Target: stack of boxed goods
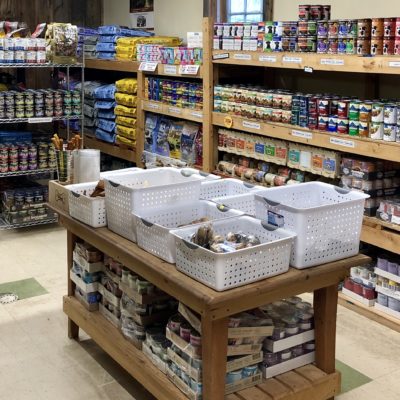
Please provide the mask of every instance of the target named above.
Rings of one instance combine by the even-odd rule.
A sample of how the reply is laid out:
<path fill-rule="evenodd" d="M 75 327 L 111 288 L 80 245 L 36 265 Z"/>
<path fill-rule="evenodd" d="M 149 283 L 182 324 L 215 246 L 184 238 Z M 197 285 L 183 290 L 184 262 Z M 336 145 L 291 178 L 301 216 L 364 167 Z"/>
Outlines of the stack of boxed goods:
<path fill-rule="evenodd" d="M 164 45 L 154 44 L 139 44 L 137 47 L 137 57 L 138 61 L 152 61 L 164 64 L 187 65 L 201 65 L 203 58 L 203 48 L 174 47 L 168 47 Z"/>
<path fill-rule="evenodd" d="M 115 143 L 115 116 L 114 112 L 115 104 L 115 93 L 116 89 L 115 84 L 109 84 L 97 87 L 94 91 L 95 103 L 95 108 L 97 112 L 96 124 L 96 128 L 95 136 L 99 139 L 111 143 Z"/>
<path fill-rule="evenodd" d="M 80 27 L 78 30 L 79 39 L 78 44 L 78 48 L 77 53 L 79 58 L 83 55 L 85 59 L 92 59 L 96 58 L 97 54 L 96 50 L 96 46 L 98 38 L 98 30 L 93 28 Z"/>
<path fill-rule="evenodd" d="M 119 38 L 124 37 L 150 37 L 154 35 L 149 32 L 143 31 L 124 28 L 114 25 L 108 25 L 99 27 L 99 36 L 98 41 L 96 46 L 97 56 L 100 59 L 110 59 L 112 60 L 116 58 L 117 50 L 117 43 Z"/>
<path fill-rule="evenodd" d="M 132 78 L 125 78 L 127 79 L 122 79 L 116 82 L 116 87 L 115 100 L 117 105 L 115 109 L 116 121 L 115 134 L 116 132 L 116 143 L 125 145 L 133 148 L 136 144 L 136 117 L 137 95 L 137 80 Z"/>
<path fill-rule="evenodd" d="M 377 279 L 376 275 L 374 271 L 375 263 L 360 267 L 352 267 L 350 273 L 350 277 L 346 278 L 343 285 L 342 292 L 348 296 L 368 306 L 373 306 L 377 297 L 375 289 L 377 283 Z"/>

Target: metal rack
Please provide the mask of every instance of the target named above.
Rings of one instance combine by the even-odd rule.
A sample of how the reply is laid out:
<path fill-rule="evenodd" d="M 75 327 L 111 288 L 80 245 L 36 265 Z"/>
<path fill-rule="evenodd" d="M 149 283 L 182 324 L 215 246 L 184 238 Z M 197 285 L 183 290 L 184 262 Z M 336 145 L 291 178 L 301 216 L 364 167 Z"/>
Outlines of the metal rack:
<path fill-rule="evenodd" d="M 0 173 L 0 178 L 15 177 L 20 176 L 39 175 L 50 174 L 54 174 L 57 170 L 53 168 L 48 168 L 44 169 L 30 170 L 24 171 L 20 171 L 10 172 Z"/>
<path fill-rule="evenodd" d="M 10 230 L 14 229 L 30 227 L 34 226 L 50 224 L 59 222 L 58 221 L 58 217 L 55 213 L 52 217 L 48 217 L 44 219 L 24 222 L 12 224 L 8 223 L 0 214 L 0 231 L 5 230 Z"/>

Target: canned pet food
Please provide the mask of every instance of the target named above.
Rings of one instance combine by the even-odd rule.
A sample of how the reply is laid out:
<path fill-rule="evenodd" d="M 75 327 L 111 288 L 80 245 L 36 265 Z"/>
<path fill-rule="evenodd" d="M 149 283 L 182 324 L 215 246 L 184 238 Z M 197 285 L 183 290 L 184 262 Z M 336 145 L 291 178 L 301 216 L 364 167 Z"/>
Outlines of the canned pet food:
<path fill-rule="evenodd" d="M 351 38 L 357 38 L 358 34 L 358 20 L 348 20 L 348 37 Z"/>
<path fill-rule="evenodd" d="M 327 37 L 328 35 L 328 33 L 329 25 L 327 21 L 318 21 L 317 28 L 317 33 L 318 37 Z"/>
<path fill-rule="evenodd" d="M 323 131 L 328 131 L 329 117 L 327 116 L 319 116 L 318 119 L 318 130 Z"/>
<path fill-rule="evenodd" d="M 322 20 L 326 20 L 327 21 L 331 19 L 331 6 L 329 5 L 323 5 L 322 8 Z"/>
<path fill-rule="evenodd" d="M 314 19 L 314 21 L 308 21 L 307 25 L 307 35 L 311 35 L 315 36 L 317 32 L 317 23 Z"/>
<path fill-rule="evenodd" d="M 328 51 L 328 39 L 325 37 L 321 38 L 319 37 L 317 41 L 317 53 L 324 54 L 326 54 Z"/>
<path fill-rule="evenodd" d="M 347 48 L 347 38 L 339 38 L 338 41 L 338 48 L 337 53 L 340 54 L 346 54 Z"/>
<path fill-rule="evenodd" d="M 359 121 L 350 121 L 349 124 L 349 135 L 352 136 L 358 136 L 359 134 Z"/>
<path fill-rule="evenodd" d="M 330 20 L 332 21 L 328 21 L 328 37 L 331 38 L 337 38 L 338 36 L 339 22 L 335 20 Z"/>
<path fill-rule="evenodd" d="M 387 124 L 397 124 L 397 111 L 398 113 L 397 106 L 394 104 L 385 104 L 384 107 L 384 123 Z"/>
<path fill-rule="evenodd" d="M 317 40 L 315 36 L 307 36 L 307 52 L 316 52 L 317 48 Z"/>
<path fill-rule="evenodd" d="M 338 107 L 337 114 L 339 118 L 348 118 L 349 112 L 349 100 L 339 100 L 338 103 Z"/>
<path fill-rule="evenodd" d="M 328 127 L 328 131 L 331 132 L 337 132 L 337 124 L 338 118 L 335 116 L 330 116 L 329 118 Z"/>
<path fill-rule="evenodd" d="M 323 15 L 323 7 L 320 5 L 311 5 L 310 10 L 310 19 L 317 21 L 321 20 Z"/>
<path fill-rule="evenodd" d="M 36 51 L 27 51 L 26 54 L 26 62 L 32 64 L 36 64 L 37 60 L 37 58 Z"/>
<path fill-rule="evenodd" d="M 400 38 L 399 38 L 395 40 L 394 49 L 394 55 L 400 55 Z"/>
<path fill-rule="evenodd" d="M 359 123 L 359 136 L 362 137 L 369 137 L 369 133 L 370 129 L 369 124 L 370 123 L 361 121 Z"/>
<path fill-rule="evenodd" d="M 36 54 L 36 61 L 38 64 L 42 64 L 46 63 L 47 59 L 46 55 L 46 51 L 37 51 Z"/>
<path fill-rule="evenodd" d="M 388 38 L 384 39 L 383 40 L 383 55 L 394 55 L 395 51 L 395 40 L 392 38 L 388 39 Z"/>
<path fill-rule="evenodd" d="M 318 129 L 318 115 L 316 114 L 312 115 L 309 115 L 308 118 L 308 128 L 313 130 Z"/>
<path fill-rule="evenodd" d="M 371 39 L 359 38 L 357 40 L 357 55 L 366 55 L 370 54 L 371 46 Z"/>
<path fill-rule="evenodd" d="M 308 25 L 309 21 L 303 21 L 299 21 L 298 24 L 298 35 L 307 35 L 308 31 Z M 310 22 L 314 22 L 312 21 L 310 21 Z"/>
<path fill-rule="evenodd" d="M 385 122 L 384 127 L 384 133 L 383 140 L 386 141 L 391 142 L 395 142 L 396 140 L 397 129 L 397 125 L 391 124 L 386 124 Z"/>
<path fill-rule="evenodd" d="M 396 18 L 385 18 L 384 21 L 384 29 L 383 36 L 386 38 L 391 38 L 396 36 L 396 27 L 397 21 L 396 23 Z"/>
<path fill-rule="evenodd" d="M 310 18 L 310 10 L 311 6 L 309 5 L 299 5 L 299 19 L 302 20 L 309 20 Z"/>
<path fill-rule="evenodd" d="M 374 18 L 372 19 L 371 30 L 371 37 L 374 38 L 382 38 L 384 34 L 384 19 L 382 18 Z"/>
<path fill-rule="evenodd" d="M 337 130 L 339 134 L 348 134 L 349 132 L 349 120 L 346 118 L 338 118 L 338 125 Z"/>
<path fill-rule="evenodd" d="M 371 121 L 374 123 L 378 123 L 384 122 L 384 107 L 383 103 L 377 102 L 376 102 L 372 104 Z"/>
<path fill-rule="evenodd" d="M 370 54 L 374 56 L 377 55 L 382 55 L 383 53 L 383 39 L 381 38 L 373 38 L 371 41 L 371 45 Z"/>
<path fill-rule="evenodd" d="M 347 38 L 348 34 L 348 26 L 349 28 L 348 21 L 346 20 L 339 20 L 338 23 L 338 34 L 339 38 Z"/>
<path fill-rule="evenodd" d="M 372 102 L 363 102 L 360 104 L 360 108 L 359 119 L 361 122 L 367 122 L 367 123 L 371 121 L 372 106 Z"/>
<path fill-rule="evenodd" d="M 361 102 L 357 100 L 356 100 L 349 102 L 349 119 L 353 121 L 358 121 L 360 116 L 360 108 Z"/>
<path fill-rule="evenodd" d="M 371 27 L 372 23 L 371 19 L 359 19 L 358 22 L 358 38 L 370 38 L 371 36 Z"/>
<path fill-rule="evenodd" d="M 318 114 L 321 116 L 327 116 L 329 115 L 330 105 L 330 100 L 325 98 L 323 98 L 318 100 Z"/>
<path fill-rule="evenodd" d="M 16 63 L 25 63 L 26 59 L 26 55 L 25 51 L 15 51 L 14 58 Z"/>
<path fill-rule="evenodd" d="M 298 39 L 298 52 L 300 52 L 304 53 L 308 51 L 308 40 L 307 36 L 299 36 Z"/>
<path fill-rule="evenodd" d="M 384 131 L 384 124 L 380 122 L 376 123 L 374 122 L 370 124 L 370 126 L 369 137 L 372 139 L 381 140 L 383 139 Z"/>
<path fill-rule="evenodd" d="M 338 39 L 336 38 L 329 38 L 328 41 L 328 53 L 331 54 L 337 54 L 338 52 Z"/>

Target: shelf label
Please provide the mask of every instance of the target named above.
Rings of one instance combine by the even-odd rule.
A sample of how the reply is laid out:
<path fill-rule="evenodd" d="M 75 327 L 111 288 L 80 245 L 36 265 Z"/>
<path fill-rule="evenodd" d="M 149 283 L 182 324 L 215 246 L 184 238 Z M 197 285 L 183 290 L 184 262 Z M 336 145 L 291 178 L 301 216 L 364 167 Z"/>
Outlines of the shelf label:
<path fill-rule="evenodd" d="M 259 57 L 259 61 L 262 62 L 276 63 L 277 61 L 277 57 L 275 56 L 269 56 L 263 55 Z"/>
<path fill-rule="evenodd" d="M 202 119 L 203 118 L 203 114 L 202 112 L 198 112 L 194 111 L 195 112 L 191 112 L 191 115 L 194 117 Z"/>
<path fill-rule="evenodd" d="M 200 65 L 180 65 L 179 69 L 179 73 L 183 75 L 197 75 L 199 71 Z"/>
<path fill-rule="evenodd" d="M 157 70 L 158 63 L 156 62 L 141 62 L 139 67 L 139 71 L 151 72 L 155 72 L 156 68 Z"/>
<path fill-rule="evenodd" d="M 323 65 L 335 65 L 333 66 L 345 65 L 344 59 L 329 58 L 327 59 L 321 59 L 320 64 Z"/>
<path fill-rule="evenodd" d="M 213 56 L 213 60 L 217 60 L 228 59 L 229 57 L 229 53 L 221 53 L 217 54 L 214 54 Z"/>
<path fill-rule="evenodd" d="M 312 132 L 302 131 L 292 130 L 292 136 L 308 139 L 312 140 L 313 139 L 313 135 Z"/>
<path fill-rule="evenodd" d="M 42 118 L 28 118 L 28 123 L 48 123 L 53 121 L 53 118 L 51 117 L 44 117 Z"/>
<path fill-rule="evenodd" d="M 177 66 L 173 65 L 165 65 L 164 68 L 164 72 L 165 74 L 176 75 L 177 73 Z"/>
<path fill-rule="evenodd" d="M 181 112 L 183 111 L 179 108 L 175 107 L 169 107 L 168 109 L 170 113 L 179 114 L 183 113 Z"/>
<path fill-rule="evenodd" d="M 304 72 L 309 73 L 313 73 L 313 71 L 314 71 L 312 67 L 305 66 L 307 67 L 304 68 Z"/>
<path fill-rule="evenodd" d="M 330 143 L 332 144 L 341 146 L 351 148 L 355 148 L 355 143 L 354 141 L 342 139 L 334 137 L 331 137 L 330 139 Z"/>
<path fill-rule="evenodd" d="M 243 121 L 243 124 L 242 124 L 244 128 L 256 129 L 259 130 L 261 129 L 261 125 L 259 123 L 248 121 Z"/>
<path fill-rule="evenodd" d="M 234 54 L 233 58 L 236 60 L 245 60 L 250 61 L 252 58 L 250 54 Z"/>
<path fill-rule="evenodd" d="M 294 57 L 284 56 L 282 60 L 285 63 L 302 63 L 302 58 L 300 57 Z"/>
<path fill-rule="evenodd" d="M 392 61 L 390 62 L 389 63 L 389 67 L 400 68 L 400 61 Z"/>
<path fill-rule="evenodd" d="M 161 109 L 161 105 L 154 103 L 147 103 L 147 107 L 154 110 L 159 110 Z"/>

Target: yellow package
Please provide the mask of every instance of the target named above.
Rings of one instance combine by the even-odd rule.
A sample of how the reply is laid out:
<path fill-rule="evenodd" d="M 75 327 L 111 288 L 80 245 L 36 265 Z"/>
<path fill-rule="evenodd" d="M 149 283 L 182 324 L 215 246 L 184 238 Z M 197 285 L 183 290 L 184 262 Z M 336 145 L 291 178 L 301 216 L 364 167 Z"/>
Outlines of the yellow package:
<path fill-rule="evenodd" d="M 118 135 L 116 137 L 116 144 L 120 144 L 125 145 L 129 147 L 135 147 L 136 145 L 136 141 L 128 139 L 122 136 Z"/>
<path fill-rule="evenodd" d="M 117 59 L 115 60 L 126 61 L 135 61 L 136 59 L 136 55 L 117 54 L 116 54 L 115 58 Z"/>
<path fill-rule="evenodd" d="M 117 116 L 121 116 L 130 117 L 136 118 L 136 108 L 127 107 L 122 105 L 117 105 L 114 110 L 114 114 Z"/>
<path fill-rule="evenodd" d="M 117 125 L 116 128 L 116 134 L 122 136 L 131 140 L 136 140 L 136 129 L 127 127 L 121 125 Z"/>
<path fill-rule="evenodd" d="M 118 92 L 121 92 L 131 94 L 136 94 L 137 92 L 137 79 L 131 78 L 126 78 L 124 79 L 118 80 L 116 83 L 116 88 Z"/>
<path fill-rule="evenodd" d="M 115 99 L 117 103 L 117 104 L 122 105 L 129 107 L 136 107 L 137 103 L 137 96 L 135 95 L 131 95 L 124 93 L 116 93 L 115 95 Z"/>
<path fill-rule="evenodd" d="M 126 54 L 131 55 L 135 54 L 136 48 L 135 46 L 118 46 L 117 44 L 116 49 L 116 53 L 119 54 Z"/>
<path fill-rule="evenodd" d="M 118 116 L 117 118 L 116 116 L 116 124 L 125 126 L 129 128 L 136 128 L 137 121 L 135 118 L 131 118 L 122 116 Z"/>

